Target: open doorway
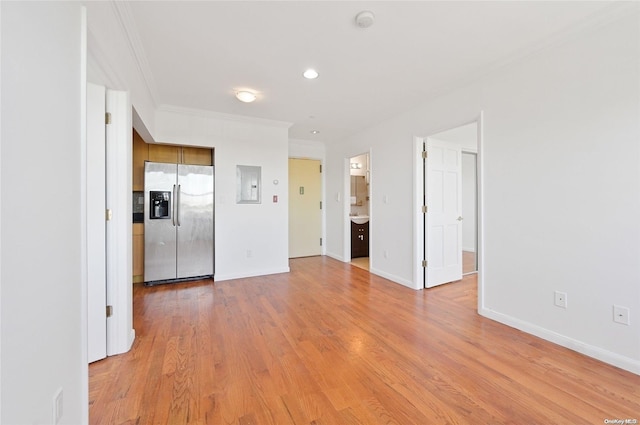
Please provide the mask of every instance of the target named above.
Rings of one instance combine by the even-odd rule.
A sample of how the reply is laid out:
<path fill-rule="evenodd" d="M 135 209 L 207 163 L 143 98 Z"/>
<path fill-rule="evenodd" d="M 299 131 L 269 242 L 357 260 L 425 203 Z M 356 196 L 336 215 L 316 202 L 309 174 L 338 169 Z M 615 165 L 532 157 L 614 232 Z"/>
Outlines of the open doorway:
<path fill-rule="evenodd" d="M 478 206 L 477 199 L 477 152 L 466 151 L 463 149 L 461 153 L 462 177 L 462 216 L 464 219 L 462 223 L 462 251 L 463 275 L 477 273 L 478 267 L 478 243 L 477 230 L 478 226 L 477 213 Z"/>
<path fill-rule="evenodd" d="M 474 273 L 478 271 L 478 163 L 477 159 L 479 131 L 478 123 L 474 122 L 428 136 L 419 140 L 425 153 L 421 155 L 420 174 L 421 198 L 419 228 L 421 241 L 418 245 L 422 255 L 421 262 L 423 287 L 428 288 L 443 284 L 460 280 L 464 274 Z"/>
<path fill-rule="evenodd" d="M 369 253 L 370 249 L 369 242 L 370 216 L 370 157 L 368 153 L 364 153 L 353 157 L 349 159 L 350 179 L 349 209 L 351 252 L 351 264 L 360 268 L 370 270 Z"/>

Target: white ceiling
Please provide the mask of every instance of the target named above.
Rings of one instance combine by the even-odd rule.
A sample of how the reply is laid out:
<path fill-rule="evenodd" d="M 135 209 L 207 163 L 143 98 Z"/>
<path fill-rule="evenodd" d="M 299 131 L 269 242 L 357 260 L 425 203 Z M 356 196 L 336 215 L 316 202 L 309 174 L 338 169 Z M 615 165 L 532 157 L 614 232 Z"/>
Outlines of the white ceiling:
<path fill-rule="evenodd" d="M 150 87 L 158 103 L 282 121 L 291 122 L 290 138 L 311 140 L 336 141 L 418 105 L 433 96 L 472 80 L 504 64 L 561 39 L 575 29 L 587 25 L 614 6 L 611 2 L 551 1 L 516 2 L 348 1 L 133 1 L 127 3 L 135 32 L 145 57 L 139 59 L 144 65 Z M 363 10 L 372 10 L 376 17 L 373 27 L 365 29 L 355 26 L 354 15 Z M 250 105 L 235 100 L 234 92 L 242 87 L 258 91 L 258 100 Z M 311 66 L 321 74 L 317 80 L 305 80 L 301 73 Z M 320 130 L 314 136 L 310 130 Z"/>

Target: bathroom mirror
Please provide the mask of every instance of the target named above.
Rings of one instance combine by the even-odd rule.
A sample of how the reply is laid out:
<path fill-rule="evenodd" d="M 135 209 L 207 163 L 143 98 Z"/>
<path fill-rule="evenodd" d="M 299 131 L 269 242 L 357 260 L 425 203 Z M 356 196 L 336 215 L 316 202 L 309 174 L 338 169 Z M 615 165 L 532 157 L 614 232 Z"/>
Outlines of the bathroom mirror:
<path fill-rule="evenodd" d="M 366 182 L 365 176 L 357 176 L 353 175 L 355 176 L 351 176 L 351 205 L 362 206 L 366 200 L 367 195 L 367 191 Z"/>

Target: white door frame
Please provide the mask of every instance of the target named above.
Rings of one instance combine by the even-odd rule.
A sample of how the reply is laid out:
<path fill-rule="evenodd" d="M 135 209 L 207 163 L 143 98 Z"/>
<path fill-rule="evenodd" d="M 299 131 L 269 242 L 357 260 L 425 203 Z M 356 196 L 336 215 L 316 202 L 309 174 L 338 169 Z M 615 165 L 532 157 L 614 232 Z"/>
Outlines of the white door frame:
<path fill-rule="evenodd" d="M 413 276 L 414 286 L 417 290 L 424 288 L 424 283 L 422 261 L 425 253 L 423 242 L 424 229 L 422 208 L 423 202 L 423 166 L 421 153 L 423 144 L 427 138 L 447 130 L 475 123 L 477 124 L 477 185 L 478 189 L 477 194 L 477 215 L 477 242 L 478 250 L 477 254 L 478 274 L 478 309 L 484 308 L 484 297 L 483 292 L 484 271 L 483 254 L 484 250 L 483 235 L 484 231 L 483 220 L 483 204 L 484 200 L 483 179 L 483 115 L 482 110 L 475 118 L 461 123 L 434 131 L 427 135 L 414 137 L 414 186 L 413 207 L 414 213 L 413 217 L 414 233 L 413 245 L 414 249 L 414 271 Z"/>
<path fill-rule="evenodd" d="M 85 149 L 86 153 L 83 158 L 89 166 L 86 170 L 84 182 L 86 186 L 87 241 L 88 301 L 88 361 L 93 362 L 106 357 L 107 353 L 107 320 L 105 312 L 106 303 L 106 224 L 105 219 L 106 197 L 106 171 L 105 126 L 106 90 L 104 86 L 91 83 L 87 83 L 87 124 Z"/>
<path fill-rule="evenodd" d="M 132 123 L 132 106 L 128 92 L 107 89 L 106 104 L 107 112 L 111 114 L 111 123 L 107 125 L 106 147 L 107 165 L 107 208 L 112 211 L 112 218 L 107 223 L 107 304 L 113 307 L 113 315 L 107 319 L 107 356 L 127 352 L 131 347 L 136 334 L 133 328 L 132 273 Z"/>

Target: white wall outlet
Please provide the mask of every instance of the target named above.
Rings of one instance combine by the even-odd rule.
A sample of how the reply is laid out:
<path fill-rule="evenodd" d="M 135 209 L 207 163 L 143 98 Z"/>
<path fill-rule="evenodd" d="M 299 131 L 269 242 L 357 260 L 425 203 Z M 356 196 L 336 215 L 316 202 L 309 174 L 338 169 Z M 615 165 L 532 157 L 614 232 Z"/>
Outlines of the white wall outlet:
<path fill-rule="evenodd" d="M 387 250 L 384 250 L 383 252 L 383 256 L 385 259 L 388 258 L 388 254 Z"/>
<path fill-rule="evenodd" d="M 630 325 L 630 312 L 629 308 L 624 306 L 614 305 L 613 308 L 613 318 L 614 322 L 626 325 Z"/>
<path fill-rule="evenodd" d="M 253 254 L 251 250 L 246 250 L 246 258 L 252 258 Z"/>
<path fill-rule="evenodd" d="M 555 295 L 554 302 L 555 306 L 556 306 L 567 309 L 567 295 L 565 292 L 555 291 Z"/>
<path fill-rule="evenodd" d="M 54 425 L 59 423 L 63 415 L 63 389 L 59 388 L 55 393 L 53 397 L 52 412 L 52 422 Z"/>

